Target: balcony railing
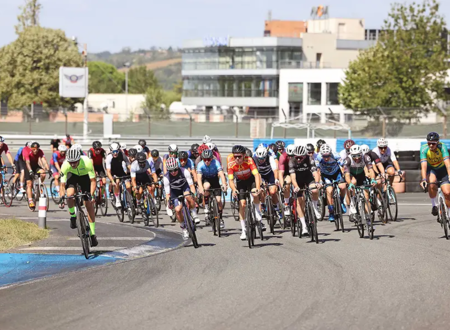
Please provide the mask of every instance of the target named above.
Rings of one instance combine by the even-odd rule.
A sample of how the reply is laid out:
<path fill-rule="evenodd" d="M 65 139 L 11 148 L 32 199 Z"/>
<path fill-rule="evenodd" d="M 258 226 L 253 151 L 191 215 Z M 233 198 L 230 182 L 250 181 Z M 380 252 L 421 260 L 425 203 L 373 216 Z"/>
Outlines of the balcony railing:
<path fill-rule="evenodd" d="M 331 63 L 325 62 L 313 62 L 293 60 L 282 60 L 278 61 L 243 61 L 231 63 L 219 62 L 188 62 L 183 63 L 182 68 L 184 70 L 231 70 L 236 69 L 243 70 L 270 69 L 302 68 L 307 69 L 317 69 L 332 68 Z"/>
<path fill-rule="evenodd" d="M 304 61 L 288 60 L 281 60 L 280 63 L 280 69 L 285 69 L 289 68 L 296 69 L 294 68 L 315 69 L 319 69 L 330 68 L 332 67 L 330 63 L 324 62 L 308 62 Z"/>
<path fill-rule="evenodd" d="M 234 90 L 222 90 L 183 90 L 183 97 L 278 97 L 278 90 L 262 90 L 256 89 Z"/>

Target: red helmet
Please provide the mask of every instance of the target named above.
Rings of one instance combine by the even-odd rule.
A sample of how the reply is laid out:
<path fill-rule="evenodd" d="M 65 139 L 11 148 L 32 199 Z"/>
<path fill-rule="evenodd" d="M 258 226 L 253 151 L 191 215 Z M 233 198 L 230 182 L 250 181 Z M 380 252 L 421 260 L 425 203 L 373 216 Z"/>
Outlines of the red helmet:
<path fill-rule="evenodd" d="M 208 146 L 206 144 L 202 144 L 202 145 L 198 147 L 198 152 L 200 156 L 204 150 L 209 150 Z"/>
<path fill-rule="evenodd" d="M 353 140 L 349 139 L 345 141 L 344 144 L 344 149 L 349 150 L 354 144 L 355 146 L 355 142 Z"/>

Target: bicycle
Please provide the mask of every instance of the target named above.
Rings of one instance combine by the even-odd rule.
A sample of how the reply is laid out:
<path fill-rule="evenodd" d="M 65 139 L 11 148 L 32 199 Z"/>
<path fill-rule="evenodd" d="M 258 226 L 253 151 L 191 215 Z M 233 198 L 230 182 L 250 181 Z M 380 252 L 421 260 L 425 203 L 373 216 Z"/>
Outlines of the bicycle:
<path fill-rule="evenodd" d="M 126 188 L 126 184 L 125 180 L 130 178 L 130 176 L 124 176 L 120 177 L 114 177 L 114 179 L 120 179 L 119 186 L 120 191 L 119 196 L 121 207 L 116 207 L 116 197 L 113 193 L 112 205 L 115 210 L 117 215 L 120 222 L 124 221 L 125 208 L 129 219 L 131 224 L 133 224 L 136 213 L 132 195 L 128 191 Z"/>
<path fill-rule="evenodd" d="M 160 179 L 157 184 L 156 186 L 155 193 L 155 203 L 158 210 L 159 212 L 161 209 L 161 207 L 162 203 L 166 204 L 166 202 L 164 186 L 163 180 Z"/>
<path fill-rule="evenodd" d="M 60 196 L 60 192 L 56 188 L 55 182 L 55 178 L 53 177 L 50 181 L 50 194 L 53 201 L 56 205 L 60 205 L 62 201 L 62 197 Z"/>
<path fill-rule="evenodd" d="M 369 202 L 366 198 L 364 192 L 366 189 L 370 189 L 371 185 L 363 185 L 361 186 L 356 186 L 354 190 L 351 190 L 351 194 L 350 198 L 351 204 L 355 207 L 357 212 L 354 216 L 356 223 L 357 228 L 360 238 L 364 238 L 364 231 L 366 226 L 370 240 L 372 240 L 374 236 L 373 224 Z"/>
<path fill-rule="evenodd" d="M 39 170 L 32 178 L 32 198 L 35 206 L 33 207 L 28 206 L 31 211 L 35 211 L 37 201 L 38 202 L 40 198 L 40 197 L 44 197 L 46 200 L 46 206 L 47 212 L 49 209 L 49 200 L 48 191 L 46 185 L 41 181 L 41 177 L 40 176 L 41 172 Z M 50 178 L 52 174 L 52 172 L 51 171 L 46 171 Z"/>
<path fill-rule="evenodd" d="M 442 181 L 436 181 L 438 182 L 428 183 L 429 184 L 434 184 L 438 185 L 438 191 L 437 195 L 438 199 L 438 221 L 441 225 L 441 226 L 444 230 L 444 235 L 447 240 L 449 239 L 449 233 L 448 235 L 450 225 L 449 218 L 448 210 L 447 206 L 445 202 L 445 197 L 441 189 L 441 185 Z M 428 192 L 428 186 L 424 191 L 425 193 Z"/>
<path fill-rule="evenodd" d="M 312 197 L 311 188 L 307 187 L 298 191 L 305 193 L 305 208 L 304 212 L 307 229 L 310 236 L 311 242 L 319 243 L 318 239 L 317 220 L 315 215 L 314 206 L 312 201 Z M 297 221 L 298 238 L 302 238 L 303 234 L 302 233 L 302 225 L 298 218 Z M 312 189 L 317 189 L 316 187 Z"/>
<path fill-rule="evenodd" d="M 385 179 L 384 181 L 386 186 L 383 192 L 384 199 L 387 211 L 385 215 L 387 217 L 388 212 L 390 217 L 391 221 L 395 221 L 397 220 L 398 212 L 398 206 L 397 199 L 395 191 L 391 185 L 389 180 Z M 400 175 L 400 182 L 402 181 L 402 177 Z M 397 176 L 399 175 L 395 175 L 393 176 Z"/>
<path fill-rule="evenodd" d="M 292 236 L 295 237 L 296 235 L 296 231 L 298 224 L 299 218 L 298 220 L 297 207 L 297 194 L 294 190 L 293 185 L 291 185 L 291 191 L 289 201 L 289 206 L 291 210 L 290 221 L 290 227 Z"/>
<path fill-rule="evenodd" d="M 6 174 L 5 170 L 8 168 L 12 168 L 11 167 L 3 166 L 4 167 L 0 167 L 0 174 L 2 177 L 2 179 L 0 183 L 0 193 L 2 202 L 5 206 L 6 207 L 10 207 L 14 198 L 13 192 L 11 190 L 9 183 L 9 181 L 6 181 Z M 14 178 L 14 172 L 13 174 L 12 178 L 13 176 Z"/>
<path fill-rule="evenodd" d="M 103 184 L 103 178 L 105 178 L 105 176 L 97 176 L 96 180 L 95 201 L 95 215 L 97 215 L 99 207 L 101 212 L 102 216 L 106 216 L 107 214 L 108 204 L 108 200 L 106 188 L 106 185 Z"/>
<path fill-rule="evenodd" d="M 218 201 L 217 203 L 216 197 L 213 193 L 218 190 L 222 191 L 222 189 L 220 188 L 211 188 L 213 189 L 208 189 L 204 191 L 211 193 L 210 194 L 208 204 L 209 209 L 210 213 L 208 214 L 208 218 L 210 222 L 213 229 L 214 236 L 222 237 L 221 236 L 221 231 L 220 224 L 221 220 L 219 214 Z M 223 204 L 223 199 L 222 202 Z"/>
<path fill-rule="evenodd" d="M 323 221 L 324 218 L 326 213 L 325 210 L 327 203 L 327 197 L 326 192 L 324 189 L 320 189 L 319 192 L 318 206 L 318 210 L 321 216 L 316 220 L 321 221 Z M 337 230 L 339 230 L 338 228 Z"/>
<path fill-rule="evenodd" d="M 247 191 L 243 193 L 245 195 L 246 205 L 245 209 L 246 227 L 247 239 L 249 248 L 255 245 L 254 240 L 256 237 L 256 229 L 258 229 L 259 236 L 262 241 L 264 238 L 262 227 L 262 221 L 256 221 L 255 211 L 255 207 L 253 203 L 253 198 L 250 192 Z"/>
<path fill-rule="evenodd" d="M 12 199 L 15 199 L 20 202 L 21 201 L 23 200 L 25 193 L 18 194 L 20 193 L 20 172 L 19 174 L 15 173 L 16 174 L 12 175 L 8 181 L 8 185 L 9 189 L 11 192 Z M 15 175 L 18 175 L 17 179 L 15 181 Z M 12 205 L 12 200 L 11 203 Z"/>
<path fill-rule="evenodd" d="M 277 185 L 275 184 L 266 184 L 268 183 L 264 184 L 262 188 L 265 192 L 266 198 L 265 196 L 266 214 L 266 218 L 270 228 L 270 232 L 275 235 L 274 226 L 275 228 L 276 218 L 280 220 L 277 214 L 273 205 L 272 197 L 269 192 L 269 187 Z M 281 226 L 281 221 L 280 223 L 280 228 Z M 283 212 L 282 210 L 279 211 Z"/>
<path fill-rule="evenodd" d="M 149 226 L 149 222 L 151 221 L 155 227 L 159 227 L 159 211 L 157 206 L 150 194 L 147 188 L 149 186 L 152 184 L 146 183 L 143 185 L 139 185 L 137 186 L 138 190 L 141 186 L 143 188 L 143 192 L 142 197 L 141 197 L 143 201 L 140 205 L 142 215 L 144 220 L 144 224 L 145 226 Z"/>
<path fill-rule="evenodd" d="M 237 196 L 232 196 L 230 202 L 230 207 L 232 211 L 232 214 L 235 220 L 235 221 L 239 221 L 239 201 Z"/>
<path fill-rule="evenodd" d="M 342 230 L 342 232 L 345 232 L 344 225 L 343 216 L 341 206 L 341 198 L 339 184 L 343 182 L 334 180 L 330 183 L 328 183 L 324 185 L 324 189 L 325 193 L 328 186 L 332 186 L 332 196 L 334 213 L 335 219 L 335 223 L 336 231 Z M 320 201 L 320 196 L 319 199 Z"/>
<path fill-rule="evenodd" d="M 194 248 L 198 248 L 199 246 L 196 234 L 196 228 L 192 217 L 189 209 L 185 201 L 186 196 L 195 196 L 191 193 L 187 195 L 181 195 L 176 198 L 181 203 L 182 207 L 182 211 L 184 222 L 184 229 L 185 227 L 188 231 L 190 237 L 193 244 Z M 172 197 L 172 203 L 174 199 Z"/>
<path fill-rule="evenodd" d="M 83 251 L 85 258 L 89 259 L 90 248 L 92 245 L 90 233 L 90 225 L 87 217 L 82 208 L 83 204 L 83 200 L 89 200 L 92 196 L 88 193 L 81 193 L 81 188 L 77 183 L 76 190 L 76 194 L 70 197 L 64 196 L 63 199 L 75 199 L 75 205 L 77 209 L 77 225 L 78 237 L 80 238 Z"/>
<path fill-rule="evenodd" d="M 372 208 L 371 210 L 372 222 L 374 222 L 375 218 L 375 213 L 377 214 L 378 218 L 382 223 L 386 224 L 387 222 L 387 217 L 385 217 L 386 207 L 383 195 L 380 190 L 376 187 L 371 187 L 369 190 L 369 201 Z"/>

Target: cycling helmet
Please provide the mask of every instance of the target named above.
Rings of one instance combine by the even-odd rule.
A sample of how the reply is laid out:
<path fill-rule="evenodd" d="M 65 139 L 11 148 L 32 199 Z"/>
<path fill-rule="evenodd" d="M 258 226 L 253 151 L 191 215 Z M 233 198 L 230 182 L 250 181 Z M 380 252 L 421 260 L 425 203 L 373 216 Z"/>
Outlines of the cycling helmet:
<path fill-rule="evenodd" d="M 178 155 L 178 157 L 180 160 L 183 159 L 187 159 L 188 157 L 188 153 L 185 151 L 181 151 Z"/>
<path fill-rule="evenodd" d="M 116 151 L 118 151 L 120 149 L 120 145 L 118 143 L 114 142 L 110 145 L 110 150 L 111 152 Z"/>
<path fill-rule="evenodd" d="M 92 143 L 92 147 L 95 149 L 103 148 L 102 147 L 102 143 L 99 141 L 95 141 Z"/>
<path fill-rule="evenodd" d="M 245 154 L 246 152 L 246 148 L 244 146 L 240 145 L 234 145 L 232 149 L 232 153 L 237 154 Z"/>
<path fill-rule="evenodd" d="M 135 144 L 134 149 L 136 149 L 138 153 L 143 152 L 143 147 L 140 145 L 136 145 Z"/>
<path fill-rule="evenodd" d="M 168 151 L 172 153 L 174 153 L 178 152 L 178 146 L 175 144 L 170 144 L 168 148 Z"/>
<path fill-rule="evenodd" d="M 307 151 L 305 147 L 303 146 L 297 146 L 294 151 L 294 155 L 297 156 L 303 156 L 307 155 Z"/>
<path fill-rule="evenodd" d="M 435 142 L 438 142 L 440 138 L 439 134 L 435 132 L 430 132 L 429 134 L 428 132 L 427 139 L 426 137 L 427 141 Z"/>
<path fill-rule="evenodd" d="M 168 171 L 170 171 L 175 170 L 179 168 L 178 162 L 176 158 L 168 158 L 166 161 L 166 167 Z"/>
<path fill-rule="evenodd" d="M 309 142 L 306 146 L 307 151 L 308 153 L 316 151 L 315 150 L 314 145 L 310 143 Z"/>
<path fill-rule="evenodd" d="M 207 149 L 203 151 L 201 155 L 202 159 L 209 159 L 213 158 L 213 152 L 211 150 Z"/>
<path fill-rule="evenodd" d="M 155 149 L 151 151 L 151 156 L 155 158 L 159 157 L 159 151 Z"/>
<path fill-rule="evenodd" d="M 198 152 L 199 144 L 195 143 L 196 144 L 192 144 L 190 150 L 192 151 L 190 152 L 196 153 Z"/>
<path fill-rule="evenodd" d="M 197 150 L 200 155 L 201 155 L 204 150 L 209 150 L 209 148 L 204 144 L 203 144 L 197 148 L 199 149 Z"/>
<path fill-rule="evenodd" d="M 253 156 L 253 153 L 250 149 L 246 148 L 245 153 L 246 156 L 251 157 Z"/>
<path fill-rule="evenodd" d="M 377 145 L 379 147 L 387 147 L 388 145 L 388 143 L 386 139 L 382 138 L 380 138 L 379 140 L 378 138 Z"/>
<path fill-rule="evenodd" d="M 262 147 L 266 149 L 270 148 L 269 147 L 268 144 L 264 143 L 260 143 L 262 144 L 259 144 L 257 148 Z"/>
<path fill-rule="evenodd" d="M 133 158 L 135 158 L 138 153 L 138 151 L 134 148 L 130 148 L 128 152 L 129 156 Z"/>
<path fill-rule="evenodd" d="M 202 140 L 203 144 L 206 144 L 211 142 L 213 140 L 207 135 L 205 135 Z"/>
<path fill-rule="evenodd" d="M 58 147 L 58 151 L 62 152 L 66 152 L 67 151 L 67 147 L 64 145 L 59 145 Z"/>
<path fill-rule="evenodd" d="M 344 143 L 343 145 L 345 150 L 347 150 L 348 151 L 354 144 L 355 146 L 355 142 L 351 139 L 347 139 Z"/>
<path fill-rule="evenodd" d="M 34 148 L 40 148 L 40 144 L 37 142 L 32 142 L 31 146 L 29 147 Z"/>
<path fill-rule="evenodd" d="M 143 152 L 139 152 L 141 153 L 137 153 L 136 158 L 139 164 L 140 163 L 145 163 L 147 160 L 147 155 Z"/>
<path fill-rule="evenodd" d="M 147 146 L 146 145 L 146 140 L 142 139 L 141 138 L 138 142 L 139 145 L 143 147 Z"/>
<path fill-rule="evenodd" d="M 127 147 L 126 143 L 120 143 L 120 148 L 122 149 L 126 149 Z"/>
<path fill-rule="evenodd" d="M 368 145 L 361 145 L 360 147 L 362 154 L 364 154 L 368 153 L 370 149 Z"/>
<path fill-rule="evenodd" d="M 316 144 L 316 145 L 319 149 L 320 151 L 320 147 L 324 144 L 326 144 L 325 140 L 321 139 L 319 139 Z"/>
<path fill-rule="evenodd" d="M 25 147 L 26 147 L 30 146 L 33 142 L 34 141 L 29 141 L 25 143 Z"/>
<path fill-rule="evenodd" d="M 276 145 L 278 149 L 284 149 L 285 147 L 285 142 L 280 140 L 276 142 Z"/>
<path fill-rule="evenodd" d="M 288 156 L 293 156 L 294 154 L 295 148 L 296 148 L 294 144 L 291 144 L 286 147 L 286 152 Z"/>
<path fill-rule="evenodd" d="M 361 147 L 358 145 L 353 145 L 350 149 L 350 154 L 352 157 L 355 156 L 362 156 L 362 154 Z"/>
<path fill-rule="evenodd" d="M 0 142 L 3 143 L 5 141 L 3 137 L 1 135 L 0 137 Z"/>
<path fill-rule="evenodd" d="M 80 160 L 81 158 L 81 151 L 77 149 L 72 149 L 72 148 L 68 150 L 66 156 L 66 160 L 69 162 L 76 162 Z"/>
<path fill-rule="evenodd" d="M 256 157 L 261 159 L 266 158 L 267 154 L 267 149 L 261 146 L 262 147 L 258 147 L 255 153 Z"/>
<path fill-rule="evenodd" d="M 210 142 L 208 143 L 206 143 L 206 144 L 210 150 L 214 150 L 216 146 L 215 145 L 214 143 Z"/>
<path fill-rule="evenodd" d="M 328 155 L 332 153 L 332 151 L 330 147 L 326 144 L 323 144 L 320 149 L 320 154 L 323 155 Z"/>

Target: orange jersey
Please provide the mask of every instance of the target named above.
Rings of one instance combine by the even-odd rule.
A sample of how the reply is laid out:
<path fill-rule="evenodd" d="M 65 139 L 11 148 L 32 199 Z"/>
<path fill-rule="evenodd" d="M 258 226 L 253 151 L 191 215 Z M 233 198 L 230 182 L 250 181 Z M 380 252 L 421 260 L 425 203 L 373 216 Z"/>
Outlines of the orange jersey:
<path fill-rule="evenodd" d="M 241 181 L 242 180 L 246 180 L 250 178 L 252 174 L 257 176 L 258 172 L 256 165 L 251 157 L 244 156 L 244 162 L 240 165 L 237 164 L 233 154 L 230 154 L 227 158 L 227 162 L 228 176 L 229 180 L 233 180 L 235 176 L 237 180 Z"/>

